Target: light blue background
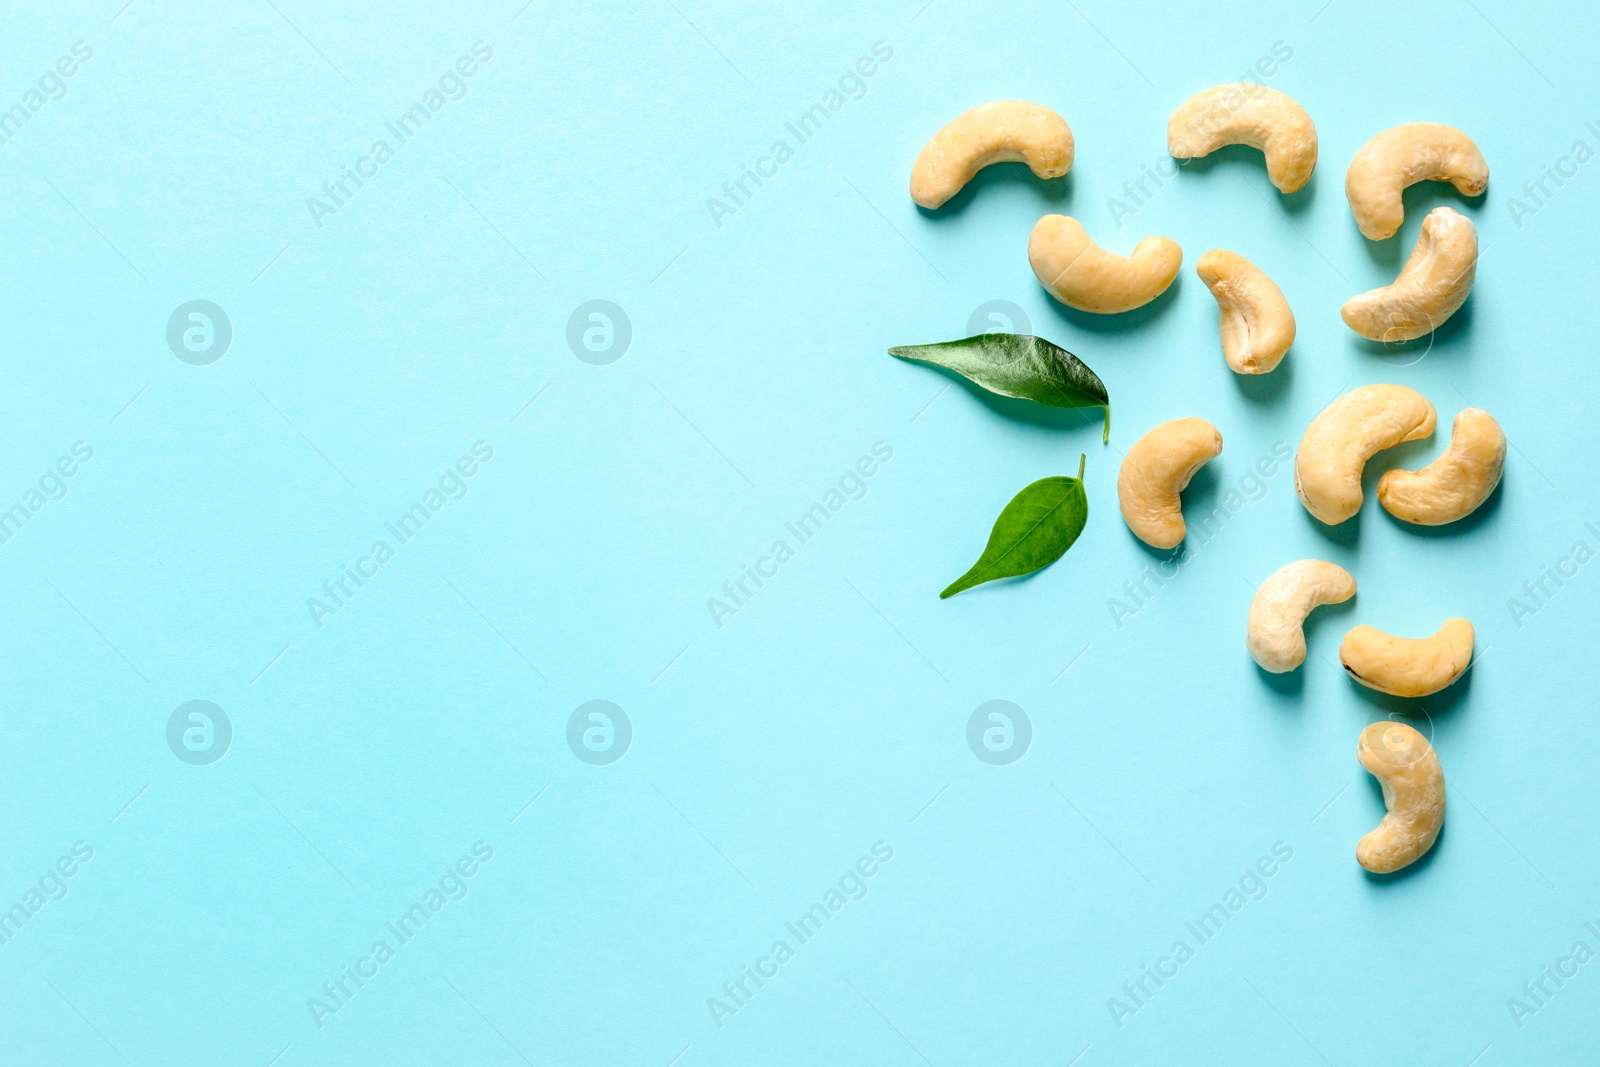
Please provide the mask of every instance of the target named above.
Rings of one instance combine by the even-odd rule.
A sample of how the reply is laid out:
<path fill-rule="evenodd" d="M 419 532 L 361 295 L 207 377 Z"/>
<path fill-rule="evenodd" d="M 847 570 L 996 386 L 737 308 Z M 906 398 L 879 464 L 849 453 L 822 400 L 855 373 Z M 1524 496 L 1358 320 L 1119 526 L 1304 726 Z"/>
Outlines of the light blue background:
<path fill-rule="evenodd" d="M 0 150 L 0 311 L 8 353 L 0 397 L 0 507 L 10 507 L 78 440 L 95 454 L 0 552 L 4 602 L 0 909 L 18 901 L 79 840 L 95 854 L 0 951 L 0 1059 L 9 1064 L 1068 1064 L 1558 1064 L 1592 1059 L 1600 965 L 1591 961 L 1518 1027 L 1506 1003 L 1600 921 L 1594 693 L 1600 564 L 1591 564 L 1519 627 L 1506 602 L 1581 539 L 1598 549 L 1595 275 L 1600 162 L 1590 163 L 1517 226 L 1510 201 L 1582 139 L 1599 150 L 1595 15 L 1583 4 L 1463 0 L 1213 4 L 709 3 L 705 0 L 397 5 L 296 0 L 11 5 L 0 46 L 0 106 L 10 107 L 78 40 L 94 55 Z M 1284 468 L 1151 601 L 1117 627 L 1106 604 L 1153 562 L 1115 511 L 1119 453 L 1159 420 L 1201 414 L 1221 428 L 1227 449 L 1187 496 L 1198 515 L 1347 386 L 1388 380 L 1418 388 L 1439 407 L 1441 434 L 1372 464 L 1426 463 L 1467 398 L 1497 415 L 1514 446 L 1500 494 L 1462 530 L 1417 531 L 1370 505 L 1337 532 L 1309 519 Z M 1301 100 L 1318 124 L 1322 161 L 1307 191 L 1282 199 L 1245 149 L 1187 167 L 1118 229 L 1106 201 L 1165 155 L 1165 119 L 1188 94 L 1244 74 L 1279 41 L 1293 52 L 1267 82 Z M 1114 398 L 1111 445 L 1091 415 L 997 402 L 883 349 L 962 335 L 974 307 L 1005 299 L 1100 373 Z M 906 177 L 924 139 L 965 107 L 1008 97 L 1057 108 L 1078 138 L 1071 176 L 1045 186 L 1016 166 L 993 169 L 936 216 L 911 204 Z M 1353 755 L 1361 726 L 1401 710 L 1435 739 L 1450 784 L 1450 820 L 1431 858 L 1395 879 L 1366 876 L 1352 855 L 1383 803 Z M 1388 280 L 1439 203 L 1473 218 L 1484 250 L 1474 296 L 1436 339 L 1387 353 L 1339 322 L 1341 301 Z M 1050 210 L 1076 215 L 1113 251 L 1164 233 L 1186 250 L 1180 281 L 1149 310 L 1109 321 L 1066 312 L 1042 293 L 1024 257 L 1031 224 Z M 1359 237 L 1342 194 L 1343 168 L 1368 136 L 1410 119 L 1458 124 L 1482 146 L 1494 176 L 1481 203 L 1434 184 L 1412 190 L 1401 236 L 1377 246 Z M 1032 479 L 1073 472 L 1086 452 L 1090 523 L 1070 555 L 1032 578 L 936 599 L 975 558 L 1002 504 Z M 1457 613 L 1474 620 L 1482 662 L 1446 694 L 1408 705 L 1353 688 L 1336 665 L 1339 635 L 1357 621 L 1419 635 Z M 1235 249 L 1268 269 L 1296 308 L 1300 339 L 1274 377 L 1245 383 L 1226 370 L 1196 258 L 1212 246 Z M 1309 555 L 1350 567 L 1361 593 L 1310 627 L 1313 654 L 1299 676 L 1269 683 L 1242 649 L 1250 587 L 1284 562 Z M 707 601 L 881 440 L 894 458 L 734 616 L 714 625 Z M 495 458 L 320 629 L 305 605 L 480 440 Z M 480 40 L 494 57 L 320 229 L 305 205 Z M 306 1006 L 480 840 L 494 859 L 320 1029 Z M 1120 1029 L 1107 1006 L 1278 841 L 1294 859 Z M 880 840 L 894 857 L 720 1029 L 706 1006 Z M 991 698 L 1024 707 L 1035 734 L 1023 760 L 992 767 L 966 748 L 967 716 Z M 167 748 L 167 717 L 192 698 L 225 708 L 235 736 L 219 763 L 191 767 Z M 182 363 L 164 341 L 172 309 L 197 297 L 224 307 L 235 338 L 217 363 Z M 624 707 L 635 734 L 621 761 L 592 767 L 567 747 L 567 717 L 592 698 Z M 593 298 L 625 308 L 634 341 L 610 366 L 580 362 L 565 342 L 568 315 Z M 894 53 L 808 144 L 784 130 L 878 42 Z M 705 203 L 781 137 L 796 155 L 719 227 Z"/>

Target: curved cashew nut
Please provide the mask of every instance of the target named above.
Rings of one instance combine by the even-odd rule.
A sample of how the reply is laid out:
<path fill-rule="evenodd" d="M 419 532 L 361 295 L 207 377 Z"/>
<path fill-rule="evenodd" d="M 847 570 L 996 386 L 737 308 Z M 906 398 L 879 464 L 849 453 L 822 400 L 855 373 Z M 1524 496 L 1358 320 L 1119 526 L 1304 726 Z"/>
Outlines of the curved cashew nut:
<path fill-rule="evenodd" d="M 1362 867 L 1375 873 L 1391 873 L 1416 861 L 1433 846 L 1444 820 L 1446 801 L 1444 778 L 1437 755 L 1425 737 L 1408 725 L 1388 721 L 1369 724 L 1360 735 L 1356 757 L 1365 769 L 1379 779 L 1387 812 L 1378 827 L 1363 837 L 1357 845 L 1357 858 Z"/>
<path fill-rule="evenodd" d="M 1172 549 L 1182 542 L 1186 529 L 1181 510 L 1180 494 L 1197 470 L 1223 450 L 1222 436 L 1210 422 L 1194 416 L 1165 422 L 1145 434 L 1127 451 L 1119 472 L 1118 489 L 1121 512 L 1131 531 L 1147 544 L 1159 549 Z"/>
<path fill-rule="evenodd" d="M 1384 131 L 1371 138 L 1355 155 L 1346 174 L 1346 194 L 1359 229 L 1370 240 L 1383 240 L 1395 234 L 1403 220 L 1403 189 L 1419 181 L 1449 181 L 1464 195 L 1475 196 L 1485 192 L 1489 176 L 1488 165 L 1474 141 L 1458 129 L 1438 123 L 1412 122 Z"/>
<path fill-rule="evenodd" d="M 1341 523 L 1357 513 L 1363 501 L 1361 478 L 1366 461 L 1379 451 L 1433 434 L 1437 418 L 1432 404 L 1415 391 L 1399 385 L 1372 385 L 1360 387 L 1334 400 L 1309 424 L 1297 451 L 1295 461 L 1295 490 L 1311 515 L 1329 526 Z"/>
<path fill-rule="evenodd" d="M 1422 697 L 1438 692 L 1457 681 L 1470 665 L 1475 635 L 1473 625 L 1464 618 L 1447 619 L 1436 633 L 1426 638 L 1412 639 L 1397 637 L 1366 625 L 1359 625 L 1348 632 L 1340 645 L 1340 659 L 1346 670 L 1355 681 L 1371 689 L 1401 697 Z"/>
<path fill-rule="evenodd" d="M 1167 131 L 1170 154 L 1179 159 L 1202 157 L 1225 145 L 1242 144 L 1263 150 L 1270 180 L 1282 193 L 1293 193 L 1306 185 L 1317 161 L 1318 143 L 1314 124 L 1305 109 L 1288 95 L 1276 90 L 1246 83 L 1229 83 L 1197 93 L 1178 107 L 1169 120 Z"/>
<path fill-rule="evenodd" d="M 1001 101 L 967 110 L 936 133 L 921 150 L 912 170 L 909 189 L 916 204 L 934 210 L 954 196 L 982 168 L 996 162 L 1025 162 L 1041 180 L 1066 175 L 1074 160 L 1074 138 L 1065 120 L 1049 108 L 1023 101 Z"/>
<path fill-rule="evenodd" d="M 1473 286 L 1478 252 L 1477 234 L 1471 221 L 1447 206 L 1431 211 L 1423 221 L 1418 242 L 1393 283 L 1352 297 L 1340 310 L 1345 323 L 1358 334 L 1370 340 L 1388 342 L 1416 339 L 1438 328 L 1463 305 Z"/>
<path fill-rule="evenodd" d="M 1495 419 L 1482 409 L 1468 408 L 1459 413 L 1454 420 L 1450 445 L 1439 458 L 1418 471 L 1395 469 L 1384 474 L 1376 486 L 1380 504 L 1397 518 L 1421 525 L 1436 526 L 1454 522 L 1470 514 L 1490 496 L 1501 478 L 1506 456 L 1506 437 Z"/>
<path fill-rule="evenodd" d="M 1296 326 L 1291 308 L 1279 287 L 1254 264 L 1233 252 L 1219 249 L 1206 252 L 1196 264 L 1196 272 L 1210 290 L 1219 305 L 1221 341 L 1224 355 L 1231 369 L 1240 374 L 1264 374 L 1274 370 L 1296 337 Z"/>
<path fill-rule="evenodd" d="M 1165 291 L 1176 276 L 1182 261 L 1182 249 L 1169 238 L 1154 236 L 1142 239 L 1127 258 L 1107 251 L 1095 243 L 1076 219 L 1052 213 L 1041 218 L 1030 235 L 1029 262 L 1042 285 L 1058 300 L 1080 311 L 1103 314 L 1124 312 L 1145 305 Z"/>
<path fill-rule="evenodd" d="M 1247 624 L 1247 647 L 1251 656 L 1262 669 L 1272 673 L 1286 673 L 1303 664 L 1307 651 L 1303 628 L 1304 619 L 1315 607 L 1346 601 L 1356 594 L 1356 582 L 1346 570 L 1330 562 L 1307 559 L 1290 563 L 1273 573 L 1258 589 L 1250 606 Z"/>

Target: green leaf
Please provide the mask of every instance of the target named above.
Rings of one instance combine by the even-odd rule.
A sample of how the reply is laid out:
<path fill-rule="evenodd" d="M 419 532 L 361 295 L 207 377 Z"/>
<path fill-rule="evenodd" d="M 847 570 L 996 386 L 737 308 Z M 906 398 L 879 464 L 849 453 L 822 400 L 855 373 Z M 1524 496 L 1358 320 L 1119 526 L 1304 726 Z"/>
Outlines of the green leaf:
<path fill-rule="evenodd" d="M 1042 479 L 1027 486 L 1008 503 L 996 521 L 981 557 L 969 570 L 940 594 L 941 599 L 991 580 L 1028 574 L 1055 562 L 1075 543 L 1086 523 L 1088 510 L 1086 494 L 1082 479 L 1085 457 L 1081 457 L 1078 477 L 1072 478 L 1059 476 Z"/>
<path fill-rule="evenodd" d="M 888 353 L 899 358 L 930 363 L 953 370 L 987 390 L 1005 396 L 1032 400 L 1046 405 L 1069 408 L 1105 407 L 1104 442 L 1109 440 L 1110 407 L 1107 389 L 1099 377 L 1076 356 L 1045 339 L 1025 334 L 992 333 L 936 344 L 891 347 Z"/>

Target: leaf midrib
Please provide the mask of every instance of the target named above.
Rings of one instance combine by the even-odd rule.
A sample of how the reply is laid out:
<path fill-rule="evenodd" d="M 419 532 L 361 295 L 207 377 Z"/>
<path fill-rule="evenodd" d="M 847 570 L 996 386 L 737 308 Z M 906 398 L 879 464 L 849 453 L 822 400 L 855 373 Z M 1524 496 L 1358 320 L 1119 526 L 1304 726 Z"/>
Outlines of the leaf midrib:
<path fill-rule="evenodd" d="M 1050 509 L 1016 538 L 1014 543 L 1001 554 L 993 559 L 988 567 L 976 573 L 988 573 L 1017 551 L 1029 536 L 1052 515 L 1065 504 L 1073 488 L 1069 485 L 1059 501 L 1052 505 Z"/>

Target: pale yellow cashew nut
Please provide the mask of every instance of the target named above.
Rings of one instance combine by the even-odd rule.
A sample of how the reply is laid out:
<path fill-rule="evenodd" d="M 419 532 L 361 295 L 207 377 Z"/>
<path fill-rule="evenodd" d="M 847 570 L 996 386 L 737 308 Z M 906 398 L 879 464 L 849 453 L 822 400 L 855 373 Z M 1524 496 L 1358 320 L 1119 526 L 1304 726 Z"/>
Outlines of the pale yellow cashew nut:
<path fill-rule="evenodd" d="M 1380 504 L 1397 518 L 1420 525 L 1436 526 L 1454 522 L 1472 513 L 1492 494 L 1502 475 L 1506 454 L 1506 437 L 1495 419 L 1482 409 L 1466 408 L 1455 417 L 1449 448 L 1437 459 L 1417 472 L 1398 469 L 1384 473 L 1376 488 Z"/>
<path fill-rule="evenodd" d="M 1325 524 L 1336 525 L 1357 514 L 1363 501 L 1361 478 L 1364 465 L 1376 452 L 1431 435 L 1435 429 L 1436 413 L 1432 404 L 1415 391 L 1399 385 L 1371 385 L 1360 387 L 1334 400 L 1309 424 L 1296 453 L 1294 474 L 1297 494 L 1312 515 Z"/>
<path fill-rule="evenodd" d="M 1194 416 L 1165 422 L 1145 434 L 1127 451 L 1119 472 L 1118 491 L 1122 514 L 1131 531 L 1147 544 L 1159 549 L 1172 549 L 1182 542 L 1187 528 L 1182 515 L 1180 495 L 1198 469 L 1223 450 L 1222 436 L 1210 422 Z"/>
<path fill-rule="evenodd" d="M 1196 271 L 1219 305 L 1221 342 L 1225 359 L 1232 370 L 1241 374 L 1265 374 L 1275 369 L 1294 340 L 1296 329 L 1293 313 L 1281 290 L 1260 268 L 1234 252 L 1219 249 L 1206 252 L 1196 264 Z"/>
<path fill-rule="evenodd" d="M 1432 636 L 1418 639 L 1401 638 L 1363 624 L 1348 631 L 1340 647 L 1340 659 L 1348 674 L 1363 686 L 1399 697 L 1422 697 L 1438 692 L 1457 681 L 1470 665 L 1475 637 L 1473 625 L 1465 618 L 1450 618 Z"/>
<path fill-rule="evenodd" d="M 1058 300 L 1077 310 L 1101 314 L 1121 313 L 1145 305 L 1165 291 L 1177 275 L 1183 256 L 1177 243 L 1165 237 L 1153 236 L 1140 241 L 1129 257 L 1111 253 L 1095 243 L 1075 218 L 1053 214 L 1041 217 L 1030 235 L 1029 262 L 1042 285 Z"/>
<path fill-rule="evenodd" d="M 1404 868 L 1424 855 L 1434 845 L 1444 820 L 1446 804 L 1445 782 L 1438 757 L 1426 738 L 1410 726 L 1393 722 L 1377 722 L 1365 727 L 1359 738 L 1357 756 L 1362 766 L 1379 780 L 1387 812 L 1378 827 L 1363 837 L 1357 845 L 1357 859 L 1361 866 L 1374 873 L 1387 874 Z"/>
<path fill-rule="evenodd" d="M 1283 193 L 1292 193 L 1303 187 L 1310 178 L 1318 156 L 1317 132 L 1309 115 L 1301 105 L 1281 91 L 1246 83 L 1229 83 L 1197 93 L 1178 107 L 1169 120 L 1167 131 L 1170 155 L 1180 159 L 1202 157 L 1225 145 L 1242 144 L 1263 150 L 1270 181 Z"/>
<path fill-rule="evenodd" d="M 1478 255 L 1477 233 L 1471 221 L 1447 206 L 1430 211 L 1423 221 L 1418 242 L 1393 283 L 1352 297 L 1340 310 L 1345 323 L 1358 334 L 1370 340 L 1388 342 L 1411 340 L 1437 329 L 1464 304 L 1473 286 Z"/>
<path fill-rule="evenodd" d="M 1356 581 L 1346 570 L 1330 562 L 1307 559 L 1289 563 L 1275 572 L 1261 584 L 1250 605 L 1247 623 L 1247 648 L 1251 656 L 1262 669 L 1272 673 L 1283 673 L 1294 670 L 1304 662 L 1307 649 L 1303 629 L 1304 620 L 1315 607 L 1347 601 L 1356 594 Z"/>
<path fill-rule="evenodd" d="M 1439 123 L 1412 122 L 1384 131 L 1371 138 L 1353 157 L 1346 176 L 1346 194 L 1360 231 L 1370 240 L 1384 240 L 1398 231 L 1404 216 L 1402 193 L 1405 188 L 1419 181 L 1448 181 L 1464 195 L 1475 196 L 1485 192 L 1489 177 L 1488 165 L 1476 144 L 1460 130 Z"/>
<path fill-rule="evenodd" d="M 937 132 L 922 149 L 911 172 L 910 191 L 916 204 L 935 210 L 951 198 L 984 167 L 997 162 L 1025 162 L 1036 176 L 1044 180 L 1063 176 L 1069 171 L 1074 159 L 1074 138 L 1064 118 L 1047 107 L 1023 101 L 1001 101 L 969 109 Z"/>

